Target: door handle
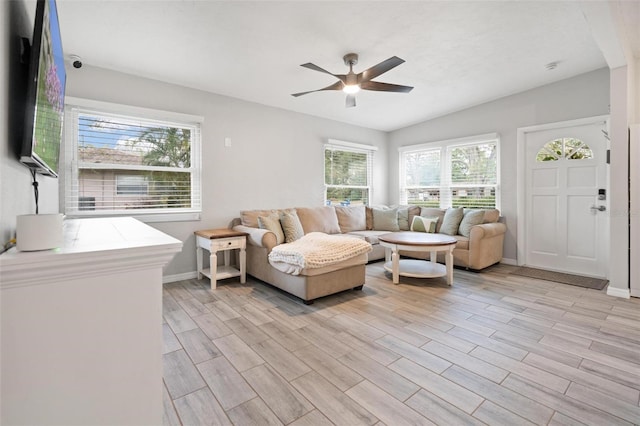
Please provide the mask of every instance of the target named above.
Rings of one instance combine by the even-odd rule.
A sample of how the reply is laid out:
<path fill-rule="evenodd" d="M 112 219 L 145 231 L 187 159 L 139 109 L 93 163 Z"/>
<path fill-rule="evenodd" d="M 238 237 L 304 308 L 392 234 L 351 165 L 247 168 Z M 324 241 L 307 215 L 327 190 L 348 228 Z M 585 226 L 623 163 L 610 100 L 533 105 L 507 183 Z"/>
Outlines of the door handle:
<path fill-rule="evenodd" d="M 602 205 L 598 206 L 596 206 L 595 205 L 590 207 L 591 210 L 604 211 L 606 211 L 606 206 Z"/>

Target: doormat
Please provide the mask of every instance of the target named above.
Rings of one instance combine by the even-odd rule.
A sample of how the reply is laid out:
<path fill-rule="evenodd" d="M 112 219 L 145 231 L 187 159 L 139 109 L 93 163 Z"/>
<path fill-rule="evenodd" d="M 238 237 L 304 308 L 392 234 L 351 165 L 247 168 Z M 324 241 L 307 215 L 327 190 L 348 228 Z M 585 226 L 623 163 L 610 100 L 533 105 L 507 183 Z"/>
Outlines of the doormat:
<path fill-rule="evenodd" d="M 577 286 L 593 289 L 601 290 L 608 284 L 608 280 L 557 272 L 522 266 L 511 272 L 511 274 L 550 281 Z"/>

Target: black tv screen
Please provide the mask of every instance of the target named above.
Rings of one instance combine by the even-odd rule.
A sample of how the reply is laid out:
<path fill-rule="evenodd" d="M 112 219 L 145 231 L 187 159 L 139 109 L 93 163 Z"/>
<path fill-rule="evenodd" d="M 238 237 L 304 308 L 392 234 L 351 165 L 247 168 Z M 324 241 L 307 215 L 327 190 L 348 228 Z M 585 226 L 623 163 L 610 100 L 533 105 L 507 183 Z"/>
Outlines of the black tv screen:
<path fill-rule="evenodd" d="M 28 167 L 35 170 L 40 174 L 57 177 L 59 164 L 59 157 L 62 135 L 64 100 L 66 77 L 63 52 L 56 5 L 55 0 L 38 0 L 37 4 L 33 38 L 30 53 L 26 105 L 24 138 L 21 150 L 20 161 Z"/>

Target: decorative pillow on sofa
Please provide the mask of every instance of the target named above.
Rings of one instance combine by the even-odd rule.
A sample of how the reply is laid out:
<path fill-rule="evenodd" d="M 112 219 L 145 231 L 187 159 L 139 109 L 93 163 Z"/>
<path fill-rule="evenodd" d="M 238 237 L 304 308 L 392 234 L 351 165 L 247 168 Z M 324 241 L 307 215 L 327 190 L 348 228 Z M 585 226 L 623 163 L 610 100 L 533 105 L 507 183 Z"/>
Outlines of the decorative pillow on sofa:
<path fill-rule="evenodd" d="M 328 234 L 337 234 L 341 232 L 334 206 L 320 206 L 318 207 L 302 207 L 296 208 L 297 215 L 299 219 L 305 234 L 312 232 L 322 232 Z"/>
<path fill-rule="evenodd" d="M 286 243 L 292 242 L 297 240 L 304 236 L 304 232 L 298 216 L 296 212 L 283 212 L 280 216 L 280 221 L 284 234 Z"/>
<path fill-rule="evenodd" d="M 439 232 L 448 235 L 454 236 L 458 233 L 458 229 L 463 217 L 464 212 L 462 207 L 458 208 L 448 208 L 445 213 L 442 225 L 441 226 Z"/>
<path fill-rule="evenodd" d="M 446 209 L 437 208 L 433 207 L 421 207 L 419 216 L 430 218 L 433 217 L 437 217 L 438 221 L 436 225 L 436 233 L 439 233 L 443 222 L 444 216 Z"/>
<path fill-rule="evenodd" d="M 365 209 L 366 221 L 366 230 L 372 230 L 373 228 L 373 210 L 371 207 L 367 206 Z"/>
<path fill-rule="evenodd" d="M 285 242 L 285 236 L 279 219 L 276 213 L 268 216 L 258 216 L 258 222 L 259 228 L 268 230 L 274 233 L 276 237 L 276 244 L 281 244 Z"/>
<path fill-rule="evenodd" d="M 435 233 L 438 217 L 428 218 L 420 216 L 415 216 L 413 219 L 410 230 L 413 231 L 418 232 Z"/>
<path fill-rule="evenodd" d="M 500 211 L 497 209 L 483 209 L 484 213 L 484 216 L 483 223 L 495 223 L 499 221 L 500 215 Z"/>
<path fill-rule="evenodd" d="M 405 205 L 403 206 L 398 206 L 398 225 L 400 230 L 405 231 L 409 230 L 415 216 L 420 215 L 421 210 L 421 206 L 409 205 Z"/>
<path fill-rule="evenodd" d="M 388 231 L 395 232 L 400 230 L 398 223 L 398 208 L 388 209 L 382 209 L 372 208 L 373 216 L 373 229 L 377 231 Z"/>
<path fill-rule="evenodd" d="M 458 233 L 466 237 L 470 236 L 471 227 L 476 226 L 474 225 L 482 224 L 485 216 L 485 210 L 468 210 L 464 212 L 464 215 L 459 227 Z"/>
<path fill-rule="evenodd" d="M 240 212 L 241 225 L 257 228 L 259 227 L 258 218 L 260 216 L 269 216 L 275 213 L 277 214 L 277 210 L 270 209 L 268 210 L 245 210 Z"/>
<path fill-rule="evenodd" d="M 359 206 L 335 206 L 335 209 L 339 225 L 342 233 L 346 233 L 354 231 L 361 231 L 366 229 L 366 210 L 364 205 Z"/>

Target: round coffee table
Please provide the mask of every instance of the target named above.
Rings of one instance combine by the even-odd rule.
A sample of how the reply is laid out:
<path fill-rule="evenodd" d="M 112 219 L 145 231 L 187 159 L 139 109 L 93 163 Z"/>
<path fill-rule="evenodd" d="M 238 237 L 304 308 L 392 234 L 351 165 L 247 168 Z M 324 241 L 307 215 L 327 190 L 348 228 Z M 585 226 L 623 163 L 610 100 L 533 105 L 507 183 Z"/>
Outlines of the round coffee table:
<path fill-rule="evenodd" d="M 451 285 L 453 280 L 453 257 L 452 252 L 457 242 L 455 238 L 447 235 L 407 231 L 402 231 L 380 235 L 379 240 L 381 245 L 386 248 L 386 261 L 384 268 L 392 274 L 394 284 L 399 284 L 399 276 L 422 278 L 430 278 L 446 276 L 447 285 Z M 430 261 L 414 259 L 400 259 L 399 250 L 426 252 L 430 252 Z M 436 260 L 437 252 L 445 252 L 445 265 L 438 264 Z"/>

